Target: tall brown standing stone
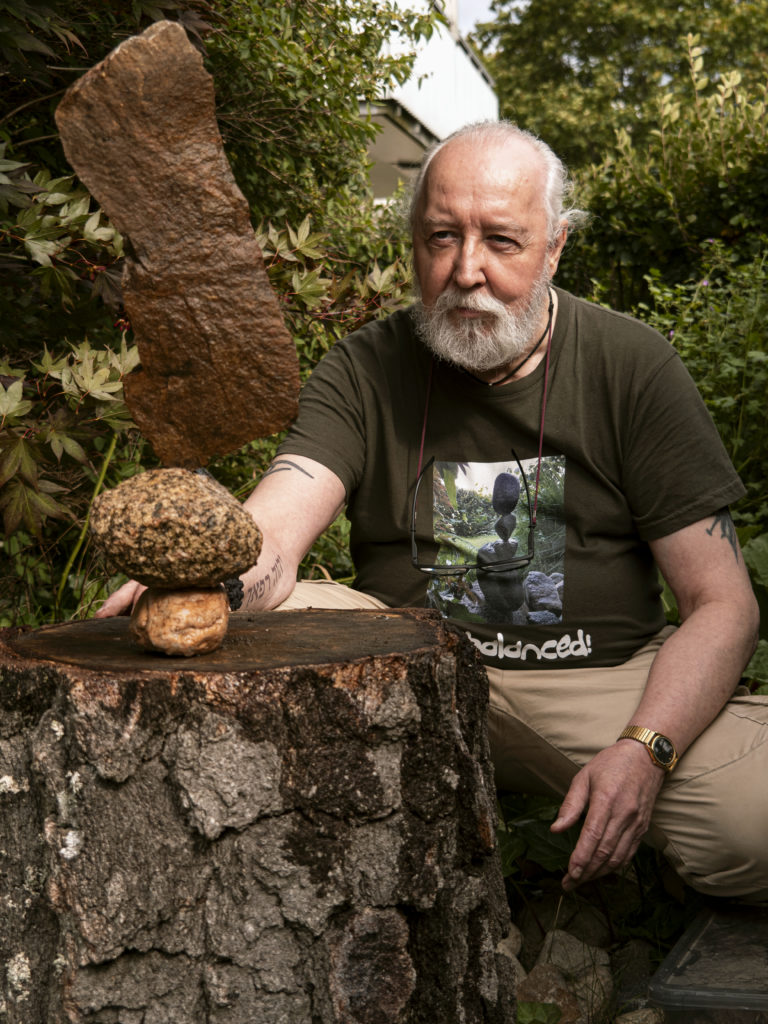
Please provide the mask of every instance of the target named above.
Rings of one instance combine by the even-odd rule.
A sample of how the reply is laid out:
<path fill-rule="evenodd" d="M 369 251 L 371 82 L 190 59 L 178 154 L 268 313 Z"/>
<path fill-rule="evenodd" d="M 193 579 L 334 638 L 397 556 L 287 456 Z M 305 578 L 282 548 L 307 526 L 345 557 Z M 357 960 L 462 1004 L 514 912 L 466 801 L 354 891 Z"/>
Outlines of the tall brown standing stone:
<path fill-rule="evenodd" d="M 133 417 L 164 464 L 192 467 L 206 464 L 212 455 L 233 451 L 251 439 L 283 429 L 296 415 L 299 382 L 296 352 L 267 277 L 250 221 L 247 203 L 236 184 L 225 155 L 215 117 L 213 81 L 180 24 L 160 21 L 139 36 L 128 39 L 69 88 L 55 116 L 66 154 L 75 171 L 128 241 L 123 299 L 137 339 L 143 369 L 126 379 L 126 398 Z"/>

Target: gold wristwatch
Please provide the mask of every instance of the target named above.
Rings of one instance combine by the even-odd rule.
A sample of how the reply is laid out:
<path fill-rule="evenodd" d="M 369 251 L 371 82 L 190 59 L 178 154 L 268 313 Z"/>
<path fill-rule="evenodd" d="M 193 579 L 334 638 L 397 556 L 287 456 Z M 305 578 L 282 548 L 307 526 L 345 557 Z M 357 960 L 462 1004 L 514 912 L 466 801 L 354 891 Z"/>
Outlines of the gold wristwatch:
<path fill-rule="evenodd" d="M 643 744 L 648 751 L 652 762 L 667 772 L 671 772 L 679 760 L 673 742 L 664 735 L 647 728 L 631 725 L 623 730 L 618 739 L 628 738 L 633 739 Z"/>

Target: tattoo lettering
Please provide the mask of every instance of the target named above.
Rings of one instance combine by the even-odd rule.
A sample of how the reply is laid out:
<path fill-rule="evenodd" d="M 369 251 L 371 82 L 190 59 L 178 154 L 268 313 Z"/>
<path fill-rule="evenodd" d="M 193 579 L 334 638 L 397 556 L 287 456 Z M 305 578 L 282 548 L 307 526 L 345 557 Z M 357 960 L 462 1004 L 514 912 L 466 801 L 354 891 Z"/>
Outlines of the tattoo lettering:
<path fill-rule="evenodd" d="M 280 555 L 277 555 L 269 571 L 262 577 L 254 583 L 249 585 L 245 592 L 244 599 L 244 606 L 247 608 L 269 596 L 284 573 L 284 569 Z"/>
<path fill-rule="evenodd" d="M 729 513 L 728 509 L 721 509 L 714 517 L 712 526 L 706 530 L 710 536 L 714 536 L 714 533 L 719 523 L 720 529 L 719 537 L 728 541 L 732 547 L 737 563 L 739 558 L 739 547 L 735 527 Z"/>
<path fill-rule="evenodd" d="M 313 475 L 303 468 L 295 463 L 283 458 L 279 458 L 274 461 L 263 475 L 262 479 L 276 472 L 280 472 L 293 470 L 297 470 L 310 478 L 314 479 Z"/>

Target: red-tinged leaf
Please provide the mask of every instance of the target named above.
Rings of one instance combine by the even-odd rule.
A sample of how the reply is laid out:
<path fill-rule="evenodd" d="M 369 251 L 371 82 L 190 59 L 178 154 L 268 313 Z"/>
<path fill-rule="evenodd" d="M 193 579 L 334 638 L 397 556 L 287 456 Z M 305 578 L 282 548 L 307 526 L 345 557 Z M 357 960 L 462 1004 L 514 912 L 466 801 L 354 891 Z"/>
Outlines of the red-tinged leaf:
<path fill-rule="evenodd" d="M 37 537 L 41 536 L 43 524 L 47 518 L 62 518 L 69 514 L 67 509 L 54 499 L 31 488 L 20 479 L 16 478 L 4 487 L 0 493 L 0 507 L 2 507 L 5 533 L 10 537 L 21 525 Z"/>
<path fill-rule="evenodd" d="M 34 486 L 37 482 L 38 474 L 38 451 L 35 445 L 23 438 L 8 433 L 8 440 L 4 442 L 0 448 L 0 488 L 14 477 L 19 476 Z"/>

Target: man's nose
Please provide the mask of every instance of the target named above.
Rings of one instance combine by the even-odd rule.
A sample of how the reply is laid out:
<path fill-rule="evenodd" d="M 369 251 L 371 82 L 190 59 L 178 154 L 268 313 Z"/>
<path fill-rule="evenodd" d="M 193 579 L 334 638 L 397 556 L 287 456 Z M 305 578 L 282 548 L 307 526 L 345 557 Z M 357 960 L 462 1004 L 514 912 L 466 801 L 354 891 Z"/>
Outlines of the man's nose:
<path fill-rule="evenodd" d="M 458 288 L 468 290 L 485 283 L 485 276 L 483 268 L 483 261 L 482 248 L 472 241 L 464 240 L 457 249 L 453 273 L 454 282 Z"/>

